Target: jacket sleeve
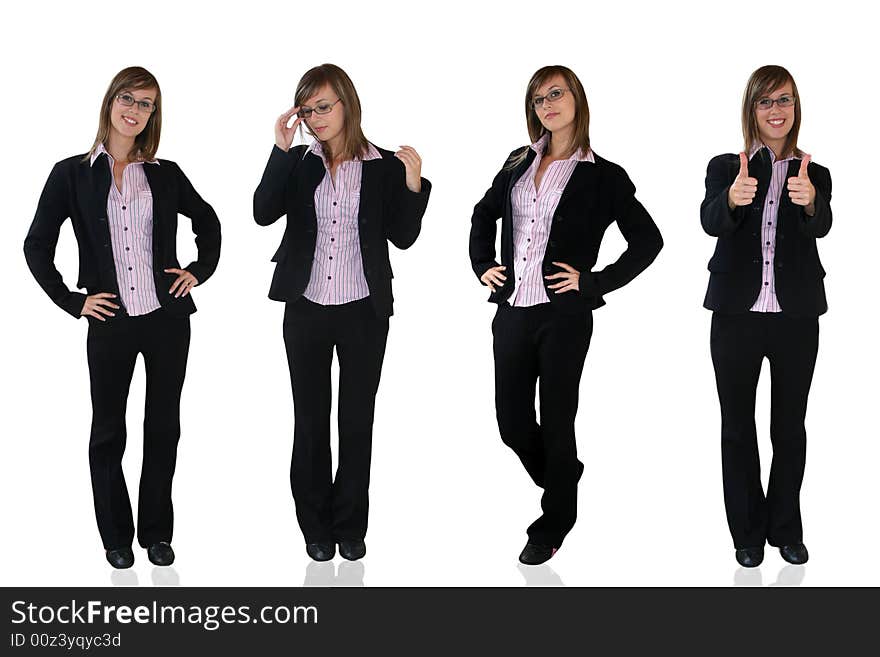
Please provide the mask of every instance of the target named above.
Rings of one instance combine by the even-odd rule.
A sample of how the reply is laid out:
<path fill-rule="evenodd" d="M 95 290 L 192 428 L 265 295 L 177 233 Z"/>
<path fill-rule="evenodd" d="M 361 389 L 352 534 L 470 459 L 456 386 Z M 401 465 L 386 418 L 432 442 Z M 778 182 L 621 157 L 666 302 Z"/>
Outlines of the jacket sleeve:
<path fill-rule="evenodd" d="M 819 238 L 824 237 L 830 230 L 832 222 L 832 213 L 830 204 L 832 183 L 829 169 L 810 162 L 808 169 L 808 173 L 816 191 L 816 196 L 814 201 L 815 213 L 811 218 L 801 209 L 801 221 L 799 226 L 801 231 L 810 237 Z"/>
<path fill-rule="evenodd" d="M 256 223 L 263 226 L 270 225 L 286 213 L 285 202 L 288 184 L 293 173 L 303 158 L 306 146 L 298 146 L 285 152 L 273 144 L 272 150 L 261 180 L 255 191 L 253 201 L 253 212 Z"/>
<path fill-rule="evenodd" d="M 87 295 L 77 292 L 73 292 L 66 286 L 60 273 L 54 265 L 54 258 L 61 225 L 70 215 L 68 204 L 69 195 L 67 181 L 62 163 L 55 165 L 45 185 L 37 206 L 36 213 L 24 242 L 24 253 L 29 269 L 40 286 L 52 300 L 56 304 L 75 318 L 79 318 Z"/>
<path fill-rule="evenodd" d="M 728 197 L 729 189 L 735 177 L 735 170 L 731 168 L 729 156 L 719 155 L 712 159 L 708 165 L 705 183 L 706 193 L 700 209 L 701 223 L 705 232 L 716 237 L 734 232 L 742 223 L 744 208 L 738 207 L 731 211 L 728 204 Z"/>
<path fill-rule="evenodd" d="M 394 156 L 390 164 L 392 172 L 391 177 L 391 203 L 390 214 L 385 223 L 385 237 L 399 249 L 407 249 L 414 243 L 420 233 L 422 219 L 426 209 L 432 187 L 431 182 L 421 177 L 421 187 L 419 192 L 413 192 L 406 185 L 406 175 L 404 163 Z"/>
<path fill-rule="evenodd" d="M 198 281 L 199 285 L 203 284 L 214 272 L 219 261 L 221 242 L 221 232 L 219 220 L 212 206 L 202 199 L 180 168 L 174 163 L 178 179 L 178 212 L 191 219 L 197 250 L 197 259 L 185 267 Z"/>
<path fill-rule="evenodd" d="M 491 187 L 487 190 L 482 199 L 475 205 L 472 216 L 469 243 L 469 252 L 472 268 L 478 279 L 491 268 L 499 266 L 497 261 L 495 248 L 497 229 L 497 222 L 504 212 L 504 195 L 511 171 L 503 166 L 493 180 Z M 514 151 L 509 158 L 514 156 L 518 151 Z"/>
<path fill-rule="evenodd" d="M 626 285 L 651 264 L 663 247 L 663 241 L 658 228 L 644 207 L 635 197 L 635 187 L 625 172 L 619 167 L 612 190 L 612 217 L 617 223 L 622 235 L 627 243 L 627 247 L 617 260 L 599 272 L 582 272 L 579 286 L 582 293 L 588 296 L 598 297 Z"/>

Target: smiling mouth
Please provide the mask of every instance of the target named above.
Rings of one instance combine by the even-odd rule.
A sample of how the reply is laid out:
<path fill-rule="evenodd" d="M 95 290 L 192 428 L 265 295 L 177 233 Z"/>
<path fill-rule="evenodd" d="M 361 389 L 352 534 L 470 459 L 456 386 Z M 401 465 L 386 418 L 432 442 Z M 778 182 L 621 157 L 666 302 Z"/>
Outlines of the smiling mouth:
<path fill-rule="evenodd" d="M 134 126 L 138 125 L 138 121 L 128 116 L 123 116 L 122 118 L 125 123 L 130 126 Z"/>
<path fill-rule="evenodd" d="M 780 127 L 785 123 L 785 119 L 770 119 L 766 122 L 769 124 L 773 127 Z"/>

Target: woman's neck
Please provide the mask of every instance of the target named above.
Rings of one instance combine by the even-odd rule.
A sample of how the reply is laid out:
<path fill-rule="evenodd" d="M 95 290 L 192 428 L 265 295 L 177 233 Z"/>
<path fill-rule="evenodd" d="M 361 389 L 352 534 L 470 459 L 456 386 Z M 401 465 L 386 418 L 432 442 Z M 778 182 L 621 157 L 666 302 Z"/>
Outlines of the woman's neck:
<path fill-rule="evenodd" d="M 132 150 L 135 142 L 134 138 L 127 138 L 111 133 L 108 138 L 105 148 L 116 162 L 128 162 L 129 158 L 129 154 Z"/>
<path fill-rule="evenodd" d="M 553 159 L 558 159 L 567 156 L 571 150 L 571 131 L 567 130 L 565 132 L 559 131 L 550 134 L 550 138 L 545 153 L 546 156 Z"/>

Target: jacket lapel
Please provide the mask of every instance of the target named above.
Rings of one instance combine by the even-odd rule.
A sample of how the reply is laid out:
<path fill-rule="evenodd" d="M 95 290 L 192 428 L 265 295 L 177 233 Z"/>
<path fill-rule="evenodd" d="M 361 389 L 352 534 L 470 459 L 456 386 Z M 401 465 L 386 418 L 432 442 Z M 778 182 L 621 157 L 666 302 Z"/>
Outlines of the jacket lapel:
<path fill-rule="evenodd" d="M 358 222 L 359 228 L 363 229 L 371 213 L 373 200 L 381 196 L 378 192 L 377 188 L 381 181 L 380 170 L 379 168 L 384 158 L 366 160 L 362 162 L 361 171 L 360 199 L 358 213 Z M 360 233 L 362 244 L 364 235 L 362 229 Z"/>
<path fill-rule="evenodd" d="M 564 188 L 556 209 L 563 207 L 567 199 L 571 196 L 574 191 L 585 188 L 593 184 L 597 175 L 598 163 L 582 162 L 578 162 Z"/>

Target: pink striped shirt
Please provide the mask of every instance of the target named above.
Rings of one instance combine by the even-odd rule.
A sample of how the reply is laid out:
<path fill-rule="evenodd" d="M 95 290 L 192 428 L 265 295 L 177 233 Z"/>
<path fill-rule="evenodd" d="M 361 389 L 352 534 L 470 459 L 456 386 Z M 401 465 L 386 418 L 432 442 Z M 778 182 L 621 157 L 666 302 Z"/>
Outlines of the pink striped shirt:
<path fill-rule="evenodd" d="M 761 234 L 763 267 L 761 288 L 757 298 L 750 310 L 754 312 L 777 313 L 782 311 L 777 298 L 775 287 L 775 275 L 774 268 L 778 210 L 781 193 L 786 189 L 788 164 L 795 157 L 793 156 L 778 161 L 772 149 L 766 148 L 771 158 L 772 170 L 770 182 L 763 209 Z M 750 159 L 762 148 L 766 147 L 762 144 L 755 144 L 750 155 Z"/>
<path fill-rule="evenodd" d="M 370 294 L 364 273 L 359 235 L 358 217 L 360 201 L 362 161 L 382 158 L 377 149 L 371 144 L 363 158 L 342 162 L 338 165 L 334 182 L 320 141 L 315 141 L 307 151 L 321 157 L 325 167 L 325 176 L 315 191 L 314 200 L 317 219 L 317 236 L 310 280 L 303 294 L 309 300 L 322 305 L 338 305 L 365 298 Z"/>
<path fill-rule="evenodd" d="M 511 306 L 526 307 L 549 302 L 542 275 L 542 265 L 550 232 L 553 217 L 564 189 L 579 161 L 596 163 L 592 150 L 585 154 L 579 149 L 567 159 L 552 162 L 547 168 L 536 190 L 534 180 L 549 139 L 549 134 L 545 134 L 535 143 L 530 146 L 537 154 L 529 168 L 514 185 L 511 194 L 514 236 L 514 289 L 509 300 Z"/>
<path fill-rule="evenodd" d="M 145 315 L 161 307 L 156 292 L 153 269 L 153 199 L 151 190 L 143 169 L 144 162 L 132 162 L 124 168 L 122 179 L 122 190 L 117 189 L 113 175 L 114 160 L 102 143 L 91 157 L 91 166 L 100 154 L 106 154 L 111 173 L 111 183 L 107 201 L 107 218 L 120 299 L 129 316 Z M 145 163 L 158 166 L 158 160 Z"/>

